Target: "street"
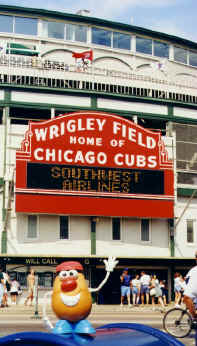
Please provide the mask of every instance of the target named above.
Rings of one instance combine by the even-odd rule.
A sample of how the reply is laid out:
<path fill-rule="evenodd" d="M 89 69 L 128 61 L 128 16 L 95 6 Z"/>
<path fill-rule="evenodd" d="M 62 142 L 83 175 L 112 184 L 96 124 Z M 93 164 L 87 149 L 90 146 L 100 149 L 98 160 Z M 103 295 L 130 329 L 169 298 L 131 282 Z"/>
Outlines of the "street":
<path fill-rule="evenodd" d="M 118 305 L 94 305 L 91 314 L 88 319 L 92 323 L 94 327 L 98 327 L 105 324 L 112 323 L 124 323 L 122 322 L 131 323 L 136 323 L 145 324 L 162 330 L 162 323 L 163 313 L 160 312 L 159 308 L 154 311 L 153 312 L 151 306 L 146 307 L 133 307 L 129 308 L 128 306 L 121 307 Z M 38 316 L 37 314 L 34 307 L 28 307 L 20 305 L 21 306 L 11 306 L 7 308 L 2 308 L 0 311 L 0 336 L 2 336 L 18 332 L 29 331 L 47 331 L 43 326 L 41 308 L 40 306 L 38 310 Z M 188 346 L 195 345 L 194 332 L 188 337 L 180 340 L 184 345 Z M 56 318 L 50 308 L 47 309 L 48 316 L 53 324 L 56 322 Z"/>

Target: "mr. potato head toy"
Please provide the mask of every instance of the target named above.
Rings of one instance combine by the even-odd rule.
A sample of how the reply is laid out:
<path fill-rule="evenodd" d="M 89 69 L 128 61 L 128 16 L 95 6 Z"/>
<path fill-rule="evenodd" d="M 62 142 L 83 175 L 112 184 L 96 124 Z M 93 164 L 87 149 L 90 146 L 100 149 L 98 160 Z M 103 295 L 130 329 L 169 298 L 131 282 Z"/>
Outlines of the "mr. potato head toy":
<path fill-rule="evenodd" d="M 46 327 L 53 333 L 61 335 L 78 334 L 94 334 L 95 330 L 85 318 L 90 314 L 92 306 L 92 301 L 91 292 L 96 292 L 100 290 L 106 282 L 110 274 L 113 270 L 118 262 L 115 258 L 109 256 L 108 260 L 104 260 L 105 265 L 106 275 L 104 279 L 98 287 L 94 289 L 92 288 L 88 288 L 83 273 L 83 267 L 79 262 L 71 261 L 64 262 L 56 267 L 56 271 L 57 275 L 55 279 L 52 292 L 46 293 L 45 298 L 49 295 L 51 296 L 51 303 L 53 311 L 59 319 L 54 328 L 46 314 L 46 300 L 43 306 L 43 319 Z"/>

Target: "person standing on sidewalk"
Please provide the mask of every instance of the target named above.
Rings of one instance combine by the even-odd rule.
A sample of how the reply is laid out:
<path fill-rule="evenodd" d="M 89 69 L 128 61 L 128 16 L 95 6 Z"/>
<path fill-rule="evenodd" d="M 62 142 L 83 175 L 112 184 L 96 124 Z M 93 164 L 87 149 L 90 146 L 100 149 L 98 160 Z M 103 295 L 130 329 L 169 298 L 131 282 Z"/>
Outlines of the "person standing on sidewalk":
<path fill-rule="evenodd" d="M 3 273 L 3 269 L 0 265 L 0 307 L 4 307 L 3 304 L 3 298 L 5 287 L 5 285 Z"/>
<path fill-rule="evenodd" d="M 156 275 L 153 275 L 151 279 L 150 286 L 150 294 L 152 302 L 152 309 L 154 312 L 155 308 L 155 298 L 158 298 L 158 302 L 161 304 L 162 312 L 164 312 L 164 303 L 162 297 L 162 291 L 159 284 L 159 280 L 158 280 Z"/>
<path fill-rule="evenodd" d="M 150 275 L 146 274 L 144 270 L 143 272 L 142 270 L 140 279 L 141 287 L 141 301 L 143 306 L 144 304 L 144 299 L 146 295 L 146 304 L 149 304 L 149 288 L 150 282 L 151 280 Z"/>
<path fill-rule="evenodd" d="M 132 276 L 128 275 L 128 268 L 125 268 L 123 271 L 122 275 L 120 276 L 121 286 L 121 305 L 122 307 L 124 302 L 124 298 L 126 295 L 128 302 L 128 306 L 131 306 L 130 297 L 131 288 L 130 287 L 131 277 Z"/>
<path fill-rule="evenodd" d="M 11 280 L 10 285 L 10 291 L 11 301 L 13 305 L 16 305 L 17 303 L 17 299 L 19 292 L 20 287 L 19 283 L 16 279 L 16 277 L 15 277 Z"/>
<path fill-rule="evenodd" d="M 174 275 L 174 283 L 175 299 L 175 307 L 180 307 L 180 304 L 179 306 L 181 299 L 181 285 L 180 280 L 181 274 L 177 272 Z"/>
<path fill-rule="evenodd" d="M 27 277 L 27 283 L 28 291 L 28 295 L 24 303 L 24 305 L 28 306 L 27 305 L 29 300 L 30 300 L 30 306 L 32 306 L 32 304 L 34 296 L 35 279 L 34 271 L 32 268 L 31 270 Z"/>
<path fill-rule="evenodd" d="M 140 286 L 141 286 L 139 278 L 139 274 L 136 274 L 135 278 L 131 281 L 132 289 L 133 301 L 133 305 L 138 306 L 140 297 Z"/>
<path fill-rule="evenodd" d="M 8 292 L 10 289 L 10 279 L 8 273 L 4 272 L 3 271 L 4 282 L 5 286 L 3 298 L 3 305 L 6 307 L 8 307 Z"/>

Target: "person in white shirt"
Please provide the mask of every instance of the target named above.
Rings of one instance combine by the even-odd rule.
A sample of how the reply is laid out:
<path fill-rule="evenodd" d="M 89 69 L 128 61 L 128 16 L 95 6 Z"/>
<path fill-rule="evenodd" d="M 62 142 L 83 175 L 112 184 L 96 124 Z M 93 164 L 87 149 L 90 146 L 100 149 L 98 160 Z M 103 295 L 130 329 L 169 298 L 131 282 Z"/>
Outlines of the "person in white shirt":
<path fill-rule="evenodd" d="M 195 307 L 194 301 L 197 297 L 197 250 L 195 253 L 196 265 L 187 273 L 186 278 L 186 287 L 184 291 L 184 302 L 187 308 L 190 312 L 193 318 L 196 319 L 197 319 L 197 315 Z"/>
<path fill-rule="evenodd" d="M 144 298 L 146 295 L 146 304 L 149 304 L 149 290 L 150 282 L 151 280 L 150 275 L 146 274 L 143 270 L 141 273 L 140 281 L 141 287 L 141 299 L 143 306 L 144 304 Z"/>
<path fill-rule="evenodd" d="M 181 274 L 177 272 L 174 275 L 174 284 L 175 300 L 175 307 L 180 307 L 179 302 L 180 304 L 181 298 L 181 281 L 180 283 Z"/>
<path fill-rule="evenodd" d="M 5 272 L 1 273 L 3 274 L 5 286 L 4 290 L 3 301 L 3 305 L 6 307 L 8 307 L 8 287 L 10 287 L 10 280 L 9 275 Z"/>
<path fill-rule="evenodd" d="M 10 285 L 10 290 L 11 300 L 13 305 L 16 305 L 17 301 L 17 297 L 19 293 L 20 286 L 18 282 L 14 276 L 13 281 L 12 279 L 10 283 L 11 287 Z"/>
<path fill-rule="evenodd" d="M 139 304 L 140 292 L 141 283 L 140 285 L 139 275 L 137 273 L 135 277 L 131 282 L 131 286 L 133 298 L 133 304 L 137 306 Z"/>

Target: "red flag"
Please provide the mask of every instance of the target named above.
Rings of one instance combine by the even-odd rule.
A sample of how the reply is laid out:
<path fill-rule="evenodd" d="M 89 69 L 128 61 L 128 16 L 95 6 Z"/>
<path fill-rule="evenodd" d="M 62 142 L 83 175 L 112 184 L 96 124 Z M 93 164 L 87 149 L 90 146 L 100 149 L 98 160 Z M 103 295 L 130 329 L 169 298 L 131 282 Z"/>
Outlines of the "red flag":
<path fill-rule="evenodd" d="M 77 60 L 77 58 L 88 59 L 92 61 L 93 59 L 93 51 L 91 50 L 89 51 L 87 51 L 80 53 L 73 52 L 72 55 L 72 57 L 76 58 Z"/>

